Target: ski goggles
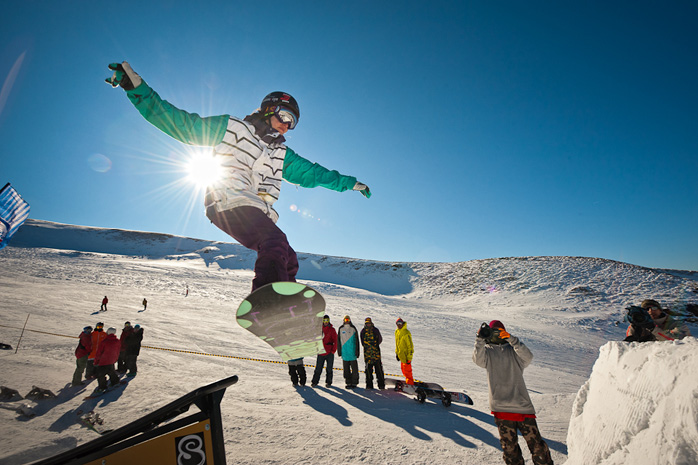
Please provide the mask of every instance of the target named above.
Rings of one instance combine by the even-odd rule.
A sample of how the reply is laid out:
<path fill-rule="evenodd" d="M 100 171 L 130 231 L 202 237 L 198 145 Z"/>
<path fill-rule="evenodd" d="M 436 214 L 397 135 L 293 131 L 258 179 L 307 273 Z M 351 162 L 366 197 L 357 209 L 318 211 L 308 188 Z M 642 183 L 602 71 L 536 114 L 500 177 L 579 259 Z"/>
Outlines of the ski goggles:
<path fill-rule="evenodd" d="M 290 110 L 284 107 L 280 106 L 272 107 L 268 112 L 273 114 L 278 118 L 281 123 L 288 124 L 289 130 L 293 130 L 296 127 L 298 120 L 295 114 Z"/>

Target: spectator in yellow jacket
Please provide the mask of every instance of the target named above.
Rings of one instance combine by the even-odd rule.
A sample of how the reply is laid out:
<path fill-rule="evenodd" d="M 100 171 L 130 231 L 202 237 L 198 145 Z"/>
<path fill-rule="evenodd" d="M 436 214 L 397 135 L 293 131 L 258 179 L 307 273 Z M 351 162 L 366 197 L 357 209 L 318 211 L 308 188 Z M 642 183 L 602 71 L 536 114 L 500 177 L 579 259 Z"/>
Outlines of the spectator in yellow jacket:
<path fill-rule="evenodd" d="M 401 370 L 406 379 L 406 384 L 414 384 L 411 361 L 412 361 L 414 350 L 411 333 L 406 327 L 406 323 L 400 317 L 396 322 L 397 328 L 395 331 L 396 355 L 396 359 L 401 362 Z"/>

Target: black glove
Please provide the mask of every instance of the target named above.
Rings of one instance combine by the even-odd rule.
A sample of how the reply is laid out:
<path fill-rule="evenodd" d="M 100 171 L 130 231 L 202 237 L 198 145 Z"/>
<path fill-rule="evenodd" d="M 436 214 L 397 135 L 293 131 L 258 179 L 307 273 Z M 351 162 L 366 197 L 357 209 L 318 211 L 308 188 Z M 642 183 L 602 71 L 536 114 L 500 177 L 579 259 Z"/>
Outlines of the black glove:
<path fill-rule="evenodd" d="M 114 71 L 112 77 L 106 79 L 105 81 L 114 87 L 120 86 L 126 91 L 131 90 L 139 86 L 142 82 L 142 80 L 138 74 L 132 69 L 128 63 L 124 61 L 123 63 L 113 63 L 108 65 L 109 69 Z"/>
<path fill-rule="evenodd" d="M 396 353 L 396 360 L 399 361 L 400 361 L 400 359 L 398 355 Z"/>
<path fill-rule="evenodd" d="M 482 324 L 477 334 L 477 337 L 483 339 L 489 339 L 492 335 L 492 330 L 487 323 L 482 323 Z"/>

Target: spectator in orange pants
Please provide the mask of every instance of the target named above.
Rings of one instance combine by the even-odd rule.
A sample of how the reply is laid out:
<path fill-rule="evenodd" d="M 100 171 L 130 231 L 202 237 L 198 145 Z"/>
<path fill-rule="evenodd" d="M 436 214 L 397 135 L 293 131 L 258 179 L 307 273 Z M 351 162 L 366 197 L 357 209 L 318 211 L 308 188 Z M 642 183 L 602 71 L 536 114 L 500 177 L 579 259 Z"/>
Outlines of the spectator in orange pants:
<path fill-rule="evenodd" d="M 396 355 L 396 359 L 401 362 L 401 370 L 406 379 L 406 384 L 414 384 L 411 361 L 413 357 L 414 348 L 410 331 L 406 327 L 406 323 L 400 317 L 396 322 L 397 328 L 395 331 Z"/>

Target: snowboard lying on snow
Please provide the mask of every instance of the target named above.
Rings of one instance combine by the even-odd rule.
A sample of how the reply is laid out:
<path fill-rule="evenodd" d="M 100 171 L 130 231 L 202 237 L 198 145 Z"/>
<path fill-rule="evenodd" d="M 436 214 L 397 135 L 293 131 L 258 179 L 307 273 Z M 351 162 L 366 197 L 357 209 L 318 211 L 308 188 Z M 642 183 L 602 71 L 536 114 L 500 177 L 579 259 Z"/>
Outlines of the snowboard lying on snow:
<path fill-rule="evenodd" d="M 82 425 L 100 434 L 104 434 L 110 431 L 103 426 L 104 419 L 97 413 L 91 411 L 86 414 L 81 414 L 82 411 L 79 411 L 78 422 Z"/>
<path fill-rule="evenodd" d="M 423 404 L 427 398 L 440 399 L 443 405 L 446 407 L 450 406 L 452 402 L 460 403 L 468 405 L 474 405 L 472 400 L 465 392 L 451 391 L 446 390 L 437 383 L 416 382 L 412 385 L 408 384 L 403 380 L 389 378 L 385 378 L 386 387 L 393 386 L 394 390 L 400 392 L 411 395 L 416 395 L 415 400 Z"/>

